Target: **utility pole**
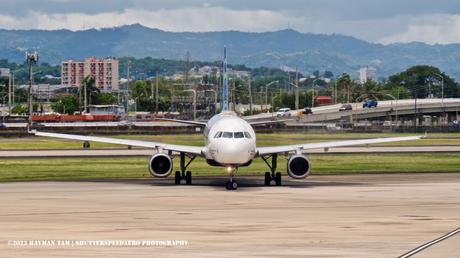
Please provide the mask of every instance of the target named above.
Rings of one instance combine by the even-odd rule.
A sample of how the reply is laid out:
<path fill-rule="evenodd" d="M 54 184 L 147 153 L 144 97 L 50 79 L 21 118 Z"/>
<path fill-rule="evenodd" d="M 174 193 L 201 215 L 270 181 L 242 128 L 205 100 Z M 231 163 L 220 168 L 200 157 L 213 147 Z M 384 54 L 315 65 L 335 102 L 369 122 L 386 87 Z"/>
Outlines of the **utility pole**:
<path fill-rule="evenodd" d="M 87 86 L 88 80 L 91 80 L 90 77 L 88 77 L 83 81 L 84 87 L 84 112 L 86 115 L 87 111 Z"/>
<path fill-rule="evenodd" d="M 418 122 L 417 124 L 418 115 L 417 112 L 418 114 L 417 109 L 417 96 L 415 97 L 414 112 L 414 133 L 418 132 L 417 131 L 417 126 Z"/>
<path fill-rule="evenodd" d="M 296 65 L 296 70 L 295 87 L 295 109 L 298 110 L 299 108 L 299 87 L 298 82 L 299 84 L 298 77 L 298 68 Z"/>
<path fill-rule="evenodd" d="M 185 80 L 185 84 L 189 83 L 188 82 L 189 74 L 190 69 L 191 55 L 189 51 L 187 51 L 186 54 L 185 67 L 184 72 Z"/>
<path fill-rule="evenodd" d="M 264 106 L 265 110 L 268 106 L 268 86 L 266 86 L 265 89 L 265 108 Z"/>
<path fill-rule="evenodd" d="M 154 85 L 152 80 L 149 81 L 151 88 L 151 93 L 150 100 L 151 98 L 153 102 L 154 98 Z"/>
<path fill-rule="evenodd" d="M 14 87 L 15 83 L 15 77 L 13 71 L 12 74 L 12 104 L 14 108 L 15 104 L 15 85 Z"/>
<path fill-rule="evenodd" d="M 129 59 L 128 58 L 127 65 L 127 81 L 125 94 L 126 102 L 126 112 L 128 115 L 129 111 L 129 100 L 130 96 L 129 92 L 130 80 L 130 63 L 131 63 Z"/>
<path fill-rule="evenodd" d="M 279 93 L 280 97 L 280 107 L 284 106 L 283 105 L 282 100 L 282 89 L 280 86 L 279 91 L 280 89 L 280 95 Z"/>
<path fill-rule="evenodd" d="M 33 106 L 32 99 L 32 87 L 33 79 L 32 66 L 38 62 L 38 54 L 39 53 L 36 52 L 32 53 L 26 53 L 26 62 L 28 63 L 29 67 L 29 84 L 28 95 L 29 93 L 28 100 L 29 111 L 28 126 L 28 131 L 30 131 L 32 127 Z"/>
<path fill-rule="evenodd" d="M 158 114 L 159 110 L 159 79 L 157 74 L 156 78 L 155 89 L 155 110 Z"/>
<path fill-rule="evenodd" d="M 252 96 L 251 83 L 251 75 L 249 75 L 248 80 L 249 95 L 249 99 L 250 103 L 249 102 L 250 108 L 250 114 L 253 115 L 253 106 L 252 108 L 253 102 Z"/>
<path fill-rule="evenodd" d="M 11 72 L 10 70 L 9 77 L 8 94 L 8 114 L 11 115 L 12 103 L 12 77 Z"/>
<path fill-rule="evenodd" d="M 222 76 L 221 78 L 220 68 L 217 68 L 216 76 L 217 84 L 217 93 L 216 91 L 217 96 L 220 96 L 221 92 L 221 80 Z M 218 97 L 216 97 L 216 110 L 217 112 L 217 107 Z M 221 105 L 220 105 L 222 108 L 222 101 L 221 99 Z"/>

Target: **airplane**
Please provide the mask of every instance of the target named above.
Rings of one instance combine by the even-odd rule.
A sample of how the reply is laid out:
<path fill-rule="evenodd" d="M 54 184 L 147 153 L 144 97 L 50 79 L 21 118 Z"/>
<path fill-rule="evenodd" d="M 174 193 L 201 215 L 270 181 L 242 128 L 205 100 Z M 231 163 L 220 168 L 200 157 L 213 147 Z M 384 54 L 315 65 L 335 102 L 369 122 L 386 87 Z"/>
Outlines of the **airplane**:
<path fill-rule="evenodd" d="M 287 159 L 287 174 L 294 179 L 303 179 L 311 174 L 311 162 L 306 152 L 311 149 L 326 148 L 357 145 L 415 140 L 423 138 L 423 136 L 413 136 L 367 139 L 298 144 L 281 146 L 261 147 L 256 147 L 256 134 L 252 126 L 270 123 L 274 121 L 249 122 L 237 116 L 235 112 L 229 110 L 228 99 L 228 86 L 226 72 L 226 50 L 225 48 L 223 67 L 223 90 L 222 101 L 223 105 L 221 113 L 214 116 L 207 122 L 192 121 L 169 119 L 162 119 L 204 127 L 204 146 L 191 146 L 170 144 L 157 142 L 109 138 L 103 137 L 41 132 L 34 130 L 29 132 L 38 136 L 51 137 L 89 142 L 98 142 L 150 148 L 155 150 L 148 163 L 150 174 L 154 177 L 169 177 L 173 170 L 173 158 L 175 153 L 179 153 L 180 165 L 180 171 L 175 171 L 175 184 L 179 185 L 184 180 L 187 185 L 192 184 L 192 173 L 187 169 L 196 157 L 203 157 L 210 166 L 224 167 L 229 176 L 229 180 L 226 185 L 227 190 L 236 190 L 238 185 L 234 178 L 239 168 L 249 166 L 257 158 L 261 158 L 269 168 L 271 172 L 265 172 L 265 185 L 270 185 L 273 181 L 278 187 L 282 182 L 281 172 L 278 172 L 277 160 L 279 155 L 285 155 Z"/>

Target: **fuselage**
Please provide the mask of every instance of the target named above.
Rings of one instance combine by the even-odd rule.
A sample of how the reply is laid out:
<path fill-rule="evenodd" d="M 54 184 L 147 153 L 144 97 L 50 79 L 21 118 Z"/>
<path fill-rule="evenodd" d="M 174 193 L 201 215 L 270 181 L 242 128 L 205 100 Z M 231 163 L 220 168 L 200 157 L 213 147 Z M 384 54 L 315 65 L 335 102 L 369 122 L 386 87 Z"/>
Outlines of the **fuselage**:
<path fill-rule="evenodd" d="M 212 117 L 208 122 L 204 130 L 205 142 L 205 146 L 204 155 L 210 164 L 218 166 L 229 166 L 236 167 L 245 166 L 251 163 L 256 154 L 256 135 L 251 125 L 247 122 L 239 117 L 232 111 L 226 111 Z"/>

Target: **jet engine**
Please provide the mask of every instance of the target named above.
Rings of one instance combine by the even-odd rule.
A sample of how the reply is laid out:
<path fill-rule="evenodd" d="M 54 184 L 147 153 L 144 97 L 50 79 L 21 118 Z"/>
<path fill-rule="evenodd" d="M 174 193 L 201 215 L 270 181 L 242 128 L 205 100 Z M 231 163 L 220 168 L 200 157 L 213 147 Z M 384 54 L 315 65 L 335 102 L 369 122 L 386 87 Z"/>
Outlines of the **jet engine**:
<path fill-rule="evenodd" d="M 154 155 L 150 158 L 149 165 L 150 174 L 155 177 L 168 177 L 171 173 L 173 169 L 173 162 L 171 158 L 167 155 L 162 153 L 159 153 Z"/>
<path fill-rule="evenodd" d="M 306 156 L 298 154 L 290 157 L 287 164 L 287 171 L 289 176 L 295 179 L 301 179 L 305 178 L 310 175 L 311 167 L 311 162 Z"/>

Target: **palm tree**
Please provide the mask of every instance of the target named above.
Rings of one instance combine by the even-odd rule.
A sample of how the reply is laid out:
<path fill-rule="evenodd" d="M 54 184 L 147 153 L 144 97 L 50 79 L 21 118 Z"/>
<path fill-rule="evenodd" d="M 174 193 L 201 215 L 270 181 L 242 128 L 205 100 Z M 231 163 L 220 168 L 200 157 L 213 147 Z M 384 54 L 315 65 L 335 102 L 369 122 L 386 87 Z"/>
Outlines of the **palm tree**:
<path fill-rule="evenodd" d="M 79 94 L 81 98 L 81 90 L 83 93 L 83 98 L 84 106 L 83 110 L 86 114 L 87 111 L 88 101 L 90 106 L 92 102 L 91 100 L 93 99 L 95 95 L 94 93 L 100 93 L 100 91 L 95 85 L 95 80 L 93 76 L 91 75 L 89 75 L 85 77 L 82 83 L 83 85 L 83 91 L 80 87 L 80 92 Z M 89 98 L 88 100 L 88 96 L 89 94 Z"/>
<path fill-rule="evenodd" d="M 338 78 L 337 85 L 341 88 L 342 96 L 342 101 L 346 99 L 346 100 L 348 104 L 350 101 L 350 94 L 351 82 L 351 78 L 349 74 L 345 73 L 344 73 Z M 345 97 L 346 95 L 346 98 Z"/>

